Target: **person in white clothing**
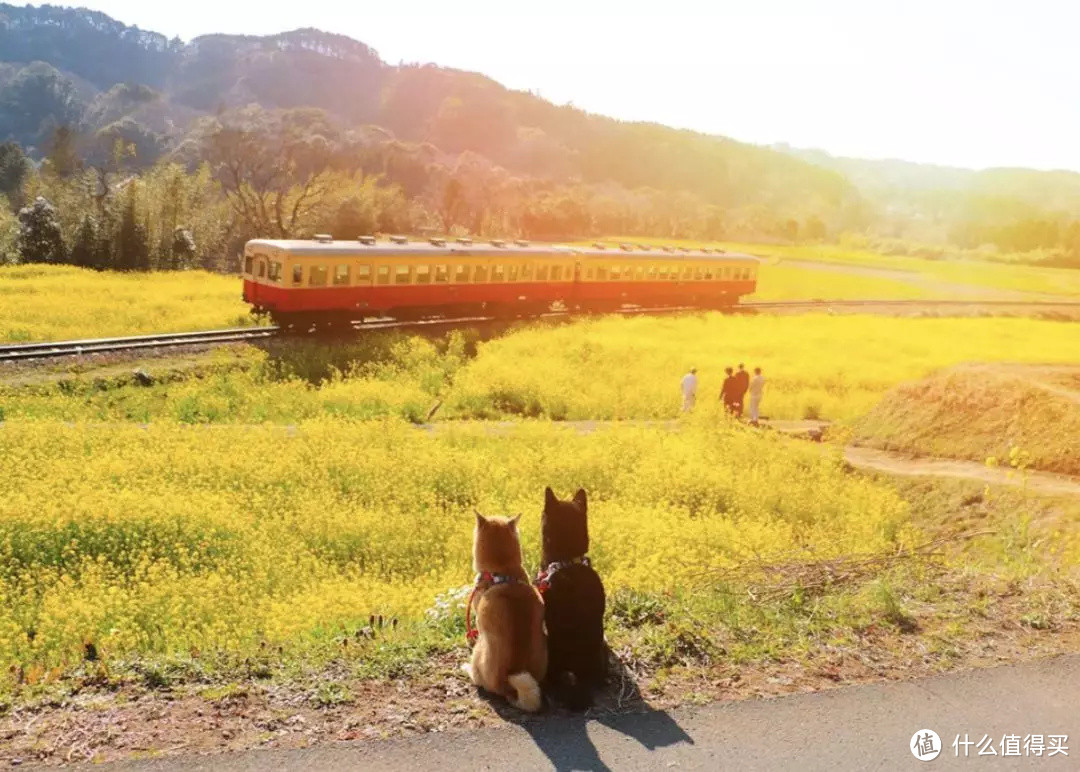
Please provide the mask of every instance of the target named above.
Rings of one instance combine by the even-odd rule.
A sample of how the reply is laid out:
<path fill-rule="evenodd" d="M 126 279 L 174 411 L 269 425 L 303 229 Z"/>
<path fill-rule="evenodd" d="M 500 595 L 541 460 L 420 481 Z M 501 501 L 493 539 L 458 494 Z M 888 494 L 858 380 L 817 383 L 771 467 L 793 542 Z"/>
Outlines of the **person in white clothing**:
<path fill-rule="evenodd" d="M 765 381 L 761 368 L 759 367 L 754 369 L 754 375 L 750 381 L 748 390 L 750 399 L 749 410 L 750 423 L 755 426 L 758 424 L 760 407 Z"/>
<path fill-rule="evenodd" d="M 689 372 L 684 376 L 681 382 L 681 389 L 683 400 L 682 411 L 687 412 L 691 411 L 695 404 L 698 381 L 696 373 L 696 368 L 691 368 Z"/>

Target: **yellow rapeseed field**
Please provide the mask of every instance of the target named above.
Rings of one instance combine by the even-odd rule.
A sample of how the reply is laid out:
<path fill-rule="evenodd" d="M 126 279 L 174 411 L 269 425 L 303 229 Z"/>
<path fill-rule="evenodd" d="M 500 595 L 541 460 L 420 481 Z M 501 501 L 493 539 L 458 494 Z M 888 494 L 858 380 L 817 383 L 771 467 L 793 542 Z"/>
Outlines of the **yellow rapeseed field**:
<path fill-rule="evenodd" d="M 679 379 L 691 367 L 699 368 L 699 403 L 706 409 L 717 404 L 725 367 L 743 362 L 750 368 L 761 365 L 767 378 L 763 414 L 784 419 L 819 418 L 844 421 L 865 413 L 892 385 L 924 376 L 937 368 L 963 362 L 1080 362 L 1080 336 L 1075 323 L 1002 318 L 907 318 L 810 314 L 795 316 L 732 316 L 705 314 L 672 318 L 605 318 L 567 326 L 535 327 L 482 344 L 477 357 L 456 374 L 444 415 L 492 416 L 507 413 L 570 419 L 662 418 L 675 416 L 680 406 Z"/>
<path fill-rule="evenodd" d="M 522 513 L 526 565 L 536 570 L 543 487 L 550 484 L 565 495 L 582 485 L 590 492 L 593 557 L 610 590 L 677 591 L 705 569 L 734 565 L 752 556 L 806 555 L 816 557 L 899 549 L 917 539 L 906 505 L 888 486 L 847 474 L 837 455 L 721 425 L 691 421 L 678 433 L 625 426 L 584 433 L 548 424 L 525 425 L 506 433 L 475 425 L 431 432 L 390 421 L 363 423 L 312 422 L 297 429 L 113 425 L 109 427 L 10 421 L 0 431 L 0 660 L 5 678 L 56 678 L 83 666 L 90 644 L 96 660 L 115 664 L 141 657 L 216 661 L 253 655 L 267 645 L 306 658 L 342 656 L 334 641 L 364 625 L 370 613 L 398 616 L 415 637 L 433 624 L 426 615 L 440 593 L 471 582 L 470 549 L 474 507 L 487 513 Z M 456 613 L 438 629 L 447 642 L 460 642 L 461 619 Z"/>
<path fill-rule="evenodd" d="M 241 298 L 241 284 L 239 278 L 198 271 L 140 274 L 101 272 L 68 266 L 27 265 L 23 266 L 0 266 L 0 342 L 21 342 L 74 339 L 214 329 L 252 324 L 253 320 Z"/>
<path fill-rule="evenodd" d="M 812 314 L 793 316 L 728 316 L 712 313 L 677 317 L 605 318 L 562 324 L 531 324 L 479 345 L 475 358 L 466 354 L 466 335 L 456 331 L 441 342 L 400 335 L 368 335 L 349 345 L 298 344 L 275 354 L 248 348 L 238 364 L 232 354 L 210 357 L 207 371 L 145 386 L 133 384 L 104 388 L 95 378 L 0 388 L 0 417 L 79 421 L 174 421 L 184 423 L 294 423 L 322 416 L 363 419 L 394 415 L 421 422 L 438 403 L 437 419 L 525 417 L 578 420 L 674 418 L 680 409 L 679 380 L 691 366 L 699 369 L 699 412 L 715 413 L 725 365 L 763 366 L 767 380 L 763 409 L 765 416 L 787 419 L 818 418 L 845 422 L 864 414 L 893 386 L 957 363 L 1007 361 L 1044 363 L 1080 361 L 1080 341 L 1074 323 L 1002 318 L 909 318 Z M 337 370 L 319 365 L 319 360 L 333 360 Z"/>

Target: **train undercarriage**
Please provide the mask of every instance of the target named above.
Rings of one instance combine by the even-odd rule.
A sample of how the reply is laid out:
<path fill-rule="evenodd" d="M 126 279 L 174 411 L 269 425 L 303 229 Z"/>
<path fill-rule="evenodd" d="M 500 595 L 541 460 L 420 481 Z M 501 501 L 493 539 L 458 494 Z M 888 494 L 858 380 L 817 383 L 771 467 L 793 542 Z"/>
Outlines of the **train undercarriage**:
<path fill-rule="evenodd" d="M 683 298 L 676 302 L 654 303 L 644 306 L 609 300 L 578 302 L 568 305 L 561 303 L 489 303 L 390 308 L 383 310 L 369 309 L 349 311 L 338 310 L 316 311 L 285 311 L 256 307 L 251 313 L 269 317 L 274 324 L 284 330 L 302 333 L 320 330 L 345 330 L 358 323 L 375 321 L 406 322 L 433 320 L 472 319 L 512 320 L 536 318 L 553 313 L 600 314 L 625 312 L 645 308 L 654 309 L 690 307 L 705 310 L 728 310 L 738 303 L 738 295 L 727 295 L 707 299 Z"/>

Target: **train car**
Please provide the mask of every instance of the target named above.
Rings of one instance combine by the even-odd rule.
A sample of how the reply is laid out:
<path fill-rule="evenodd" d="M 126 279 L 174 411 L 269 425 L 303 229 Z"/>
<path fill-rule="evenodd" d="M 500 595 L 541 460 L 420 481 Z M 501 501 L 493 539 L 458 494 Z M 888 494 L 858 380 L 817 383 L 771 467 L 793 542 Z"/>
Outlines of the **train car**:
<path fill-rule="evenodd" d="M 478 315 L 516 317 L 534 316 L 559 306 L 580 311 L 612 311 L 624 306 L 655 307 L 687 306 L 718 308 L 729 306 L 755 289 L 758 260 L 750 256 L 719 251 L 596 245 L 586 249 L 521 241 L 475 243 L 468 239 L 411 242 L 399 236 L 386 241 L 368 237 L 351 242 L 320 236 L 312 240 L 254 240 L 247 243 L 243 259 L 243 298 L 257 312 L 269 314 L 277 324 L 291 326 L 330 325 L 374 317 L 405 319 Z"/>

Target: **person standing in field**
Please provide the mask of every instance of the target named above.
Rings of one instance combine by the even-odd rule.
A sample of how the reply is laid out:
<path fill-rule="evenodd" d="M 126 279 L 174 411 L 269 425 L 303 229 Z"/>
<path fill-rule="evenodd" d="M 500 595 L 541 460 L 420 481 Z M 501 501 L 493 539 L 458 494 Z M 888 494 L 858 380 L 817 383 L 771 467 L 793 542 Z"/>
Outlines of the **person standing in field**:
<path fill-rule="evenodd" d="M 744 363 L 740 363 L 737 371 L 734 376 L 735 380 L 735 396 L 734 401 L 735 409 L 734 411 L 736 416 L 741 417 L 743 412 L 745 396 L 749 388 L 750 380 L 750 374 L 745 370 Z"/>
<path fill-rule="evenodd" d="M 720 397 L 723 403 L 726 413 L 735 414 L 735 396 L 737 389 L 737 385 L 736 380 L 733 374 L 733 370 L 730 366 L 725 368 L 725 372 L 726 376 L 721 389 Z"/>
<path fill-rule="evenodd" d="M 749 416 L 751 425 L 758 426 L 760 407 L 765 381 L 762 370 L 759 366 L 754 369 L 754 374 L 749 383 Z"/>
<path fill-rule="evenodd" d="M 698 381 L 696 373 L 696 368 L 691 368 L 689 372 L 684 376 L 681 382 L 681 390 L 683 399 L 682 412 L 690 412 L 693 408 L 695 404 Z"/>

